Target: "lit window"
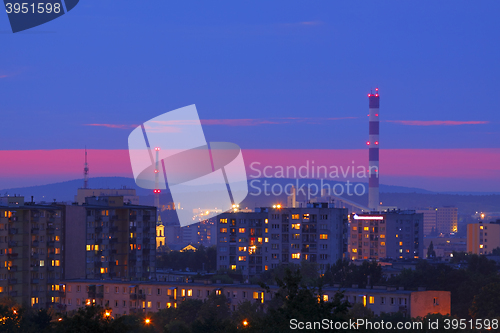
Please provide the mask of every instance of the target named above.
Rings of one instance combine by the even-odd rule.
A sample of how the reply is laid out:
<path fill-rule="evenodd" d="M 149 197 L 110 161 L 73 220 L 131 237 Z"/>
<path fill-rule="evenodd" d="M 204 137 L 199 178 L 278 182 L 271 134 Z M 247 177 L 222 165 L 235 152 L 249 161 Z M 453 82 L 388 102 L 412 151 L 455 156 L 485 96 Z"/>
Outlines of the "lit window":
<path fill-rule="evenodd" d="M 483 244 L 480 244 L 479 248 L 480 246 L 481 250 L 483 248 Z"/>
<path fill-rule="evenodd" d="M 184 297 L 186 296 L 186 291 L 187 290 L 183 289 L 181 291 L 181 296 Z"/>
<path fill-rule="evenodd" d="M 227 228 L 220 228 L 220 233 L 227 233 Z"/>
<path fill-rule="evenodd" d="M 244 252 L 245 252 L 247 248 L 245 247 L 239 247 L 238 250 Z"/>
<path fill-rule="evenodd" d="M 38 266 L 43 267 L 44 265 L 44 260 L 40 260 L 40 265 Z"/>
<path fill-rule="evenodd" d="M 381 242 L 380 244 L 381 246 L 385 246 L 385 242 Z"/>
<path fill-rule="evenodd" d="M 227 219 L 220 219 L 220 223 L 225 224 L 227 224 Z"/>
<path fill-rule="evenodd" d="M 356 225 L 355 227 L 354 225 L 352 228 L 353 231 L 356 231 L 357 229 Z"/>
<path fill-rule="evenodd" d="M 297 220 L 300 219 L 300 215 L 298 214 L 292 214 L 292 218 L 293 220 Z"/>
<path fill-rule="evenodd" d="M 236 270 L 236 265 L 231 265 L 231 270 Z"/>
<path fill-rule="evenodd" d="M 86 245 L 86 250 L 88 251 L 92 250 L 90 248 L 90 245 Z"/>
<path fill-rule="evenodd" d="M 385 238 L 385 234 L 382 234 L 381 233 L 380 238 L 384 239 Z"/>
<path fill-rule="evenodd" d="M 357 253 L 357 249 L 355 248 L 353 248 L 352 251 L 353 253 Z"/>
<path fill-rule="evenodd" d="M 246 256 L 239 256 L 238 259 L 240 261 L 246 261 Z"/>
<path fill-rule="evenodd" d="M 323 239 L 328 239 L 328 235 L 326 234 L 320 234 L 320 237 L 318 238 Z"/>
<path fill-rule="evenodd" d="M 480 228 L 482 230 L 485 228 L 481 225 Z"/>
<path fill-rule="evenodd" d="M 369 238 L 369 234 L 365 234 L 364 236 L 365 238 Z"/>
<path fill-rule="evenodd" d="M 264 240 L 265 243 L 266 241 L 266 244 L 269 240 L 270 239 L 266 237 Z"/>
<path fill-rule="evenodd" d="M 329 297 L 327 297 L 329 296 L 325 294 L 324 296 L 323 294 L 323 300 L 324 302 L 328 302 Z"/>
<path fill-rule="evenodd" d="M 239 228 L 239 233 L 245 233 L 245 228 Z"/>
<path fill-rule="evenodd" d="M 363 230 L 365 231 L 369 231 L 369 227 L 364 227 Z"/>
<path fill-rule="evenodd" d="M 403 244 L 404 243 L 400 241 L 399 244 L 399 246 L 402 246 Z"/>
<path fill-rule="evenodd" d="M 190 297 L 192 296 L 192 289 L 188 289 L 187 292 L 187 296 Z"/>
<path fill-rule="evenodd" d="M 292 224 L 292 229 L 294 229 L 299 230 L 300 228 L 300 224 Z"/>
<path fill-rule="evenodd" d="M 369 302 L 370 304 L 374 304 L 374 296 L 369 296 Z"/>
<path fill-rule="evenodd" d="M 300 259 L 300 253 L 295 253 L 293 254 L 292 255 L 292 259 Z"/>
<path fill-rule="evenodd" d="M 268 266 L 267 265 L 264 267 L 266 271 L 268 270 Z"/>

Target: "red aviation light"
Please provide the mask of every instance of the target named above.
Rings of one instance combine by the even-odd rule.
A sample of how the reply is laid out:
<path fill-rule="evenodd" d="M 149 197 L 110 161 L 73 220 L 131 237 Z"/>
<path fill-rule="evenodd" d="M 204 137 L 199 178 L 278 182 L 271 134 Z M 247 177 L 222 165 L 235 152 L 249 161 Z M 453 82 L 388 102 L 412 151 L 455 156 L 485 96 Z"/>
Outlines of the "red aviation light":
<path fill-rule="evenodd" d="M 159 151 L 160 149 L 161 148 L 157 147 L 156 146 L 155 151 Z"/>
<path fill-rule="evenodd" d="M 160 189 L 156 189 L 155 188 L 154 193 L 161 193 L 161 190 Z"/>
<path fill-rule="evenodd" d="M 378 117 L 379 115 L 380 114 L 376 114 L 374 115 Z"/>
<path fill-rule="evenodd" d="M 374 89 L 377 91 L 380 89 L 376 88 Z"/>
<path fill-rule="evenodd" d="M 378 145 L 380 143 L 377 141 L 375 141 L 375 145 Z"/>
<path fill-rule="evenodd" d="M 368 97 L 371 97 L 371 94 L 368 94 Z"/>
<path fill-rule="evenodd" d="M 376 97 L 380 96 L 378 95 L 380 94 L 375 94 Z"/>
<path fill-rule="evenodd" d="M 369 145 L 370 145 L 370 141 L 367 141 L 366 144 Z"/>
<path fill-rule="evenodd" d="M 155 169 L 154 172 L 157 173 L 158 173 L 158 170 Z"/>

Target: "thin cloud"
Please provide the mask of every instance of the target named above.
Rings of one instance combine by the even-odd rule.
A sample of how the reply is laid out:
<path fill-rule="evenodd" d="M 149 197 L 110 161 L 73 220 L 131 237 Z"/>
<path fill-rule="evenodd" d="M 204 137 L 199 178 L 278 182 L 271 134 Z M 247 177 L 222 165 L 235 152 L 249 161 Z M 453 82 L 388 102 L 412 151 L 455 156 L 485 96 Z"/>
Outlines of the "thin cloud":
<path fill-rule="evenodd" d="M 201 122 L 204 125 L 212 125 L 235 126 L 246 126 L 269 125 L 293 124 L 295 123 L 316 124 L 320 123 L 324 121 L 331 121 L 349 119 L 357 119 L 357 117 L 326 118 L 315 118 L 293 117 L 287 117 L 283 118 L 278 118 L 256 119 L 202 119 Z"/>
<path fill-rule="evenodd" d="M 252 119 L 248 118 L 238 119 L 201 119 L 200 121 L 202 125 L 209 126 L 215 125 L 224 126 L 247 126 L 270 125 L 276 125 L 300 123 L 309 124 L 320 124 L 326 121 L 332 121 L 352 119 L 358 119 L 358 117 L 321 118 L 289 117 L 283 118 Z M 173 121 L 150 121 L 149 123 L 153 125 L 148 129 L 161 132 L 176 132 L 175 126 L 196 125 L 196 122 L 192 120 L 175 120 Z M 95 123 L 91 124 L 84 124 L 84 126 L 104 127 L 118 129 L 132 129 L 140 125 L 116 124 Z"/>
<path fill-rule="evenodd" d="M 298 24 L 303 25 L 311 26 L 316 25 L 320 25 L 325 24 L 321 21 L 304 21 L 306 22 L 301 22 Z"/>
<path fill-rule="evenodd" d="M 131 129 L 136 127 L 139 125 L 134 125 L 116 124 L 101 124 L 96 123 L 92 124 L 84 124 L 84 126 L 104 127 L 108 128 L 121 129 Z"/>
<path fill-rule="evenodd" d="M 442 120 L 444 121 L 438 120 L 425 121 L 413 120 L 387 120 L 386 122 L 396 123 L 399 124 L 413 126 L 449 126 L 468 125 L 472 125 L 487 124 L 490 122 L 488 121 L 462 121 Z"/>
<path fill-rule="evenodd" d="M 0 75 L 0 79 L 8 77 L 8 75 Z"/>

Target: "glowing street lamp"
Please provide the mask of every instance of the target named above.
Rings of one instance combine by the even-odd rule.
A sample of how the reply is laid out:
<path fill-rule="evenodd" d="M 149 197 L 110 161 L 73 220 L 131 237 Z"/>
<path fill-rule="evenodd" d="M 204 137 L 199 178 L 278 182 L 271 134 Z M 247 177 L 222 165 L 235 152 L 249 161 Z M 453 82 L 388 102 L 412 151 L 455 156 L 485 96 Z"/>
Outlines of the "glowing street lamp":
<path fill-rule="evenodd" d="M 148 324 L 146 325 L 150 324 L 151 320 L 148 318 L 145 319 L 145 324 Z"/>
<path fill-rule="evenodd" d="M 242 323 L 244 327 L 247 327 L 249 323 L 248 322 L 246 319 L 245 320 L 244 319 Z"/>

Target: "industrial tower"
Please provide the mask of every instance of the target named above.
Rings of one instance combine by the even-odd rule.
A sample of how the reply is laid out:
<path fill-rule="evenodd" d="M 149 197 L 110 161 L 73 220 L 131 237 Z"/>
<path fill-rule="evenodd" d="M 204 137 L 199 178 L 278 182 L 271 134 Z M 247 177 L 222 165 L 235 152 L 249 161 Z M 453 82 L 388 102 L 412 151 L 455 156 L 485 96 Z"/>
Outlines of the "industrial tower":
<path fill-rule="evenodd" d="M 369 182 L 368 207 L 372 210 L 379 210 L 380 201 L 379 200 L 379 97 L 378 88 L 375 89 L 375 94 L 372 93 L 368 94 L 369 100 L 369 139 L 367 143 L 369 150 Z"/>
<path fill-rule="evenodd" d="M 85 156 L 84 173 L 84 187 L 82 188 L 87 189 L 88 187 L 88 175 L 89 169 L 87 161 L 87 151 L 85 146 Z"/>

